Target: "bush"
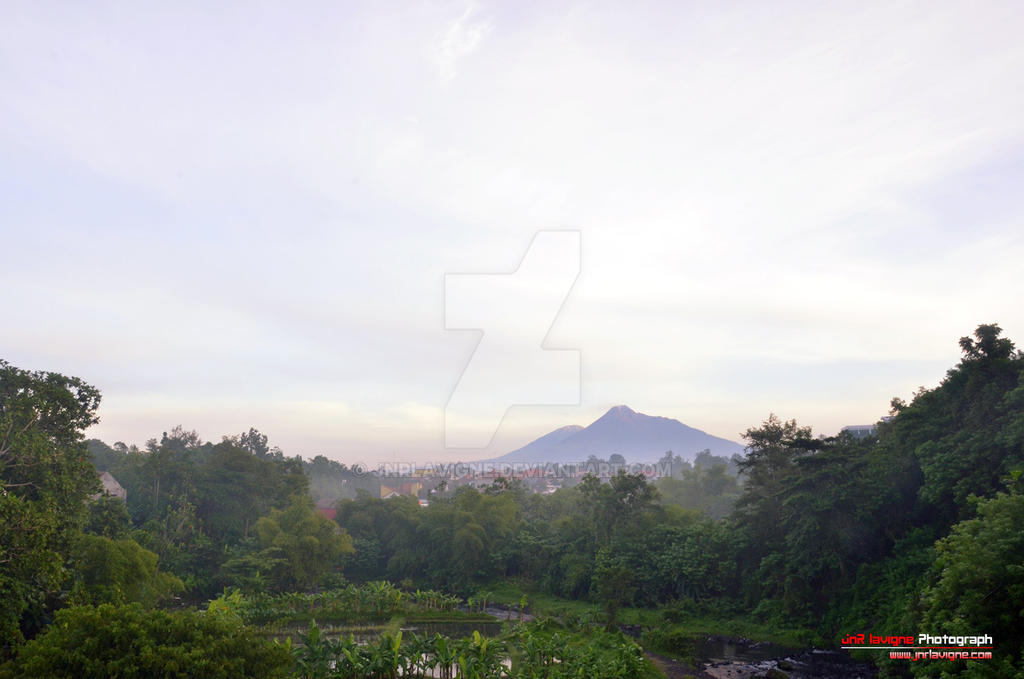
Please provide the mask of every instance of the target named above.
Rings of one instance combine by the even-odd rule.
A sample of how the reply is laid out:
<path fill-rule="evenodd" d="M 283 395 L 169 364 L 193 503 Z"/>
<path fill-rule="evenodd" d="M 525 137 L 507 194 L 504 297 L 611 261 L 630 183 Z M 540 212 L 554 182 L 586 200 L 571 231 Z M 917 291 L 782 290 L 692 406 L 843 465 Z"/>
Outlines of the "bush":
<path fill-rule="evenodd" d="M 12 679 L 16 677 L 48 679 L 105 679 L 109 677 L 149 679 L 200 677 L 207 679 L 232 679 L 238 677 L 269 679 L 286 677 L 292 662 L 288 648 L 260 638 L 250 629 L 227 617 L 189 611 L 172 613 L 158 610 L 147 610 L 138 604 L 119 606 L 105 604 L 97 607 L 87 606 L 66 608 L 58 612 L 54 623 L 41 634 L 20 649 L 15 659 L 0 668 L 0 679 Z"/>

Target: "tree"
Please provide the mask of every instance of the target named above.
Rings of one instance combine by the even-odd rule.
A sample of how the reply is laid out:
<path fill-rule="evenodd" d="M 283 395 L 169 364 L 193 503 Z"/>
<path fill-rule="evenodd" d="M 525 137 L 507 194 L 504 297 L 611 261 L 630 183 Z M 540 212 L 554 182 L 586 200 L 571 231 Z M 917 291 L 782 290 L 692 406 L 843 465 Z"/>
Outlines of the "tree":
<path fill-rule="evenodd" d="M 592 578 L 592 590 L 595 597 L 605 609 L 608 627 L 612 627 L 616 622 L 618 610 L 631 601 L 635 588 L 632 583 L 632 574 L 629 568 L 620 562 L 613 558 L 609 550 L 603 549 L 598 553 Z"/>
<path fill-rule="evenodd" d="M 517 478 L 507 478 L 503 476 L 498 476 L 489 486 L 484 489 L 484 492 L 489 495 L 496 495 L 507 492 L 514 494 L 518 498 L 523 497 L 527 491 L 523 484 L 522 480 Z"/>
<path fill-rule="evenodd" d="M 746 454 L 738 463 L 739 471 L 748 477 L 748 486 L 769 486 L 793 469 L 793 464 L 797 458 L 817 448 L 817 442 L 813 441 L 811 427 L 799 427 L 795 420 L 782 421 L 772 412 L 769 417 L 759 428 L 749 428 L 742 436 L 747 441 Z"/>
<path fill-rule="evenodd" d="M 657 481 L 656 486 L 663 499 L 663 503 L 677 505 L 684 508 L 702 511 L 712 518 L 719 519 L 730 513 L 741 491 L 737 477 L 729 473 L 726 464 L 719 463 L 709 466 L 699 465 L 692 468 L 683 470 L 680 478 L 665 476 Z"/>
<path fill-rule="evenodd" d="M 73 555 L 74 572 L 76 581 L 72 589 L 71 600 L 77 603 L 110 603 L 119 604 L 137 602 L 151 606 L 183 589 L 182 581 L 172 575 L 158 570 L 158 556 L 129 538 L 115 539 L 97 535 L 83 535 L 78 539 Z"/>
<path fill-rule="evenodd" d="M 950 669 L 965 677 L 1024 677 L 1024 619 L 1020 616 L 1024 607 L 1024 495 L 999 493 L 996 497 L 977 502 L 977 517 L 957 524 L 949 536 L 936 543 L 937 557 L 932 569 L 932 581 L 921 597 L 923 612 L 920 629 L 941 630 L 941 634 L 956 635 L 992 634 L 998 650 L 991 661 L 972 663 L 914 663 L 911 668 L 916 676 L 939 676 L 941 669 Z"/>
<path fill-rule="evenodd" d="M 84 530 L 89 533 L 111 538 L 121 537 L 128 533 L 131 526 L 131 521 L 124 502 L 119 498 L 108 495 L 102 495 L 89 503 L 87 507 L 87 515 Z"/>
<path fill-rule="evenodd" d="M 282 510 L 275 509 L 257 522 L 256 529 L 261 548 L 261 557 L 272 560 L 275 565 L 267 574 L 279 588 L 297 587 L 310 589 L 326 574 L 338 568 L 343 556 L 353 552 L 351 537 L 336 524 L 317 513 L 310 498 L 304 495 L 295 495 L 289 506 Z"/>
<path fill-rule="evenodd" d="M 806 455 L 818 445 L 811 439 L 812 433 L 810 427 L 800 427 L 795 420 L 782 421 L 773 412 L 760 427 L 748 429 L 743 435 L 747 442 L 746 454 L 738 463 L 739 472 L 745 477 L 744 490 L 737 502 L 734 518 L 739 529 L 744 535 L 748 546 L 743 560 L 747 567 L 755 571 L 760 570 L 760 576 L 750 577 L 748 582 L 757 584 L 751 598 L 761 599 L 764 591 L 777 592 L 785 589 L 784 583 L 764 579 L 763 566 L 768 565 L 784 551 L 785 530 L 783 526 L 783 506 L 782 493 L 784 480 L 797 473 L 797 460 Z M 781 576 L 777 569 L 770 569 L 769 573 Z"/>
<path fill-rule="evenodd" d="M 997 324 L 982 324 L 977 327 L 974 333 L 975 341 L 966 336 L 960 338 L 959 344 L 967 360 L 982 360 L 1009 359 L 1014 355 L 1014 343 L 1007 338 L 1001 338 L 1002 329 Z"/>
<path fill-rule="evenodd" d="M 974 332 L 976 342 L 964 336 L 960 342 L 964 355 L 959 365 L 949 371 L 938 389 L 919 391 L 911 406 L 904 408 L 900 418 L 920 423 L 909 442 L 924 478 L 918 493 L 922 512 L 927 512 L 945 527 L 969 516 L 973 508 L 968 499 L 970 495 L 989 496 L 1001 489 L 1001 481 L 1010 471 L 1024 462 L 1024 358 L 1009 339 L 999 337 L 1002 331 L 997 325 L 981 325 Z"/>
<path fill-rule="evenodd" d="M 588 474 L 584 476 L 579 488 L 590 515 L 596 542 L 600 546 L 606 546 L 616 532 L 635 528 L 635 522 L 652 507 L 659 497 L 657 489 L 648 483 L 643 473 L 629 474 L 620 469 L 615 476 L 611 477 L 608 484 L 604 484 L 595 476 Z"/>
<path fill-rule="evenodd" d="M 665 452 L 656 464 L 660 474 L 664 477 L 667 476 L 677 476 L 692 467 L 691 463 L 674 454 L 672 450 Z"/>
<path fill-rule="evenodd" d="M 112 447 L 97 439 L 88 439 L 86 443 L 93 464 L 98 471 L 108 471 L 116 466 L 130 450 L 124 443 L 118 442 Z"/>
<path fill-rule="evenodd" d="M 884 531 L 885 519 L 900 499 L 889 482 L 890 468 L 885 458 L 880 458 L 871 442 L 859 441 L 847 434 L 836 439 L 823 439 L 818 442 L 819 450 L 796 459 L 796 470 L 781 481 L 776 496 L 780 504 L 779 527 L 784 537 L 777 550 L 762 561 L 759 578 L 765 585 L 766 593 L 781 597 L 783 611 L 793 618 L 802 614 L 817 625 L 826 607 L 850 590 L 858 565 L 883 556 L 891 544 Z"/>
<path fill-rule="evenodd" d="M 250 527 L 273 506 L 284 506 L 292 492 L 292 487 L 281 488 L 275 464 L 259 458 L 245 449 L 226 441 L 216 446 L 202 468 L 199 486 L 198 510 L 211 536 L 220 541 L 232 543 L 249 535 Z"/>
<path fill-rule="evenodd" d="M 71 542 L 83 519 L 85 498 L 99 489 L 99 481 L 84 444 L 83 430 L 98 421 L 95 415 L 100 399 L 99 391 L 79 379 L 50 372 L 31 372 L 16 368 L 0 359 L 0 533 L 0 637 L 13 640 L 22 639 L 20 623 L 28 610 L 39 612 L 44 608 L 46 597 L 59 589 L 66 575 L 64 564 L 70 551 Z"/>
<path fill-rule="evenodd" d="M 268 443 L 268 437 L 254 428 L 250 428 L 248 432 L 241 434 L 238 438 L 238 443 L 241 447 L 257 457 L 265 457 L 270 450 Z"/>

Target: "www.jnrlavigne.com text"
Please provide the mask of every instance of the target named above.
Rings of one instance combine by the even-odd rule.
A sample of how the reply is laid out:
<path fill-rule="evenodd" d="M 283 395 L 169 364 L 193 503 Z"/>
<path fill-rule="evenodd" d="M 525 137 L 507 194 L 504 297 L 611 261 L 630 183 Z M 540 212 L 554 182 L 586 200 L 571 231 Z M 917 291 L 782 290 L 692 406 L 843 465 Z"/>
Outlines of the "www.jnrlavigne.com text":
<path fill-rule="evenodd" d="M 842 648 L 852 650 L 887 650 L 890 659 L 915 661 L 922 660 L 987 660 L 992 658 L 993 639 L 991 635 L 934 635 L 923 633 L 916 636 L 906 635 L 879 635 L 861 634 L 847 635 L 842 641 Z"/>

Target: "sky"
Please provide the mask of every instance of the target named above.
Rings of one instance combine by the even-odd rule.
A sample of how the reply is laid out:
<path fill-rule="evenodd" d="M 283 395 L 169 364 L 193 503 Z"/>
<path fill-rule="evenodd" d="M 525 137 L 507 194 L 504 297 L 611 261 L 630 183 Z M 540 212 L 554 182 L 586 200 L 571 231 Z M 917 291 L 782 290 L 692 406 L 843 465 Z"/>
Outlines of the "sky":
<path fill-rule="evenodd" d="M 1024 4 L 1013 2 L 612 2 L 176 3 L 11 1 L 0 20 L 0 356 L 16 366 L 80 376 L 104 393 L 94 437 L 140 444 L 179 424 L 210 441 L 256 426 L 287 453 L 364 463 L 471 459 L 505 453 L 560 425 L 587 424 L 618 403 L 735 440 L 774 413 L 825 434 L 886 415 L 891 398 L 936 385 L 959 358 L 958 338 L 991 321 L 1024 344 L 1024 86 Z M 537 237 L 576 233 L 576 251 L 550 265 L 566 274 L 533 280 L 550 318 L 541 329 L 526 284 L 469 310 L 502 326 L 493 332 L 452 316 L 453 273 L 511 277 Z M 483 340 L 502 339 L 463 401 L 520 394 L 501 420 L 471 419 L 481 444 L 448 447 L 446 409 Z M 577 356 L 575 385 L 515 389 L 530 359 L 511 345 Z"/>

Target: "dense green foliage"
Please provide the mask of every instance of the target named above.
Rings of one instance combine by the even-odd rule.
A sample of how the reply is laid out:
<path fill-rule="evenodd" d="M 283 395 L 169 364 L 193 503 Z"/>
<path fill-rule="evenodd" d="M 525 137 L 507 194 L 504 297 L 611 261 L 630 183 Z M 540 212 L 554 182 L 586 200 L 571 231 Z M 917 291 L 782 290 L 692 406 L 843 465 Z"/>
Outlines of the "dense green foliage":
<path fill-rule="evenodd" d="M 321 583 L 326 574 L 332 573 L 343 555 L 352 553 L 351 539 L 335 524 L 314 511 L 312 502 L 307 496 L 295 495 L 285 509 L 274 509 L 255 524 L 259 547 L 226 561 L 220 569 L 220 580 L 250 590 L 269 590 L 310 589 Z"/>
<path fill-rule="evenodd" d="M 747 603 L 770 615 L 837 635 L 858 630 L 889 634 L 944 633 L 993 634 L 1001 666 L 982 662 L 972 665 L 979 676 L 1010 676 L 1010 665 L 1021 671 L 1019 618 L 1024 605 L 1024 593 L 1015 580 L 1021 563 L 1020 538 L 1024 531 L 1016 479 L 1024 465 L 1024 359 L 994 326 L 979 326 L 973 338 L 960 339 L 965 356 L 936 389 L 919 391 L 910 404 L 894 398 L 892 419 L 879 425 L 876 437 L 860 441 L 847 437 L 811 440 L 809 431 L 773 418 L 748 434 L 749 452 L 743 465 L 747 473 L 743 497 L 730 521 L 739 534 L 743 547 L 739 555 Z M 915 663 L 910 670 L 916 673 L 963 671 L 959 663 L 943 669 L 932 663 Z"/>
<path fill-rule="evenodd" d="M 416 586 L 446 588 L 467 594 L 496 578 L 518 577 L 548 592 L 569 598 L 610 595 L 608 572 L 628 574 L 614 600 L 624 603 L 653 604 L 681 597 L 699 599 L 725 594 L 736 582 L 730 539 L 723 526 L 697 513 L 659 504 L 657 490 L 641 476 L 621 473 L 605 484 L 590 476 L 576 487 L 548 495 L 526 494 L 515 484 L 495 484 L 484 492 L 463 486 L 451 497 L 434 497 L 429 507 L 420 507 L 414 498 L 366 499 L 339 502 L 337 520 L 353 537 L 356 552 L 345 565 L 347 577 L 372 580 L 383 575 L 393 581 L 411 580 Z"/>
<path fill-rule="evenodd" d="M 936 544 L 937 557 L 932 567 L 930 582 L 924 589 L 921 599 L 923 629 L 943 630 L 944 634 L 969 635 L 983 631 L 998 640 L 998 656 L 990 663 L 978 663 L 966 668 L 961 662 L 955 669 L 961 676 L 980 677 L 1022 677 L 1024 670 L 1019 664 L 1024 650 L 1024 616 L 1021 605 L 1024 600 L 1024 495 L 999 493 L 995 498 L 979 501 L 975 518 L 957 524 L 951 533 Z M 939 676 L 942 669 L 930 663 L 913 668 L 917 676 Z"/>
<path fill-rule="evenodd" d="M 668 652 L 688 648 L 686 616 L 733 611 L 770 625 L 801 627 L 827 642 L 858 631 L 880 634 L 993 634 L 997 657 L 990 663 L 880 663 L 890 675 L 1024 676 L 1024 482 L 1024 358 L 994 325 L 983 325 L 959 342 L 964 355 L 935 389 L 921 389 L 910 402 L 893 398 L 891 414 L 869 438 L 815 436 L 809 428 L 774 416 L 745 432 L 746 454 L 731 461 L 703 454 L 692 465 L 667 454 L 671 475 L 652 485 L 645 476 L 622 472 L 604 482 L 590 475 L 550 495 L 528 494 L 519 482 L 500 478 L 488 488 L 433 492 L 427 507 L 410 497 L 375 499 L 363 474 L 321 457 L 309 462 L 286 457 L 255 430 L 212 445 L 179 428 L 140 449 L 91 441 L 88 452 L 128 489 L 128 506 L 113 498 L 88 499 L 99 488 L 81 434 L 94 419 L 99 395 L 91 386 L 59 375 L 25 372 L 0 362 L 0 604 L 0 630 L 19 652 L 18 669 L 33 667 L 74 643 L 91 644 L 86 627 L 60 629 L 59 622 L 96 620 L 96 608 L 59 608 L 72 604 L 117 604 L 103 609 L 143 628 L 148 624 L 130 603 L 160 604 L 178 591 L 198 602 L 229 586 L 240 590 L 216 600 L 203 619 L 226 625 L 365 620 L 452 610 L 460 594 L 475 611 L 499 588 L 521 594 L 588 601 L 611 624 L 630 607 L 662 608 L 666 625 L 643 638 Z M 533 631 L 530 643 L 519 637 L 453 641 L 383 638 L 375 648 L 317 638 L 296 656 L 299 676 L 381 676 L 424 671 L 434 653 L 444 653 L 448 673 L 493 677 L 494 661 L 509 660 L 512 676 L 553 676 L 571 667 L 595 677 L 623 659 L 582 650 L 620 643 L 594 637 L 577 647 L 553 631 Z M 315 512 L 310 495 L 342 496 L 334 523 Z M 61 617 L 30 645 L 19 646 L 22 634 L 34 635 L 55 612 Z M 103 629 L 97 636 L 116 646 L 118 631 Z M 549 643 L 561 649 L 558 663 L 543 648 Z M 209 637 L 236 635 L 226 626 Z M 168 650 L 168 664 L 186 662 Z"/>
<path fill-rule="evenodd" d="M 336 572 L 342 556 L 351 551 L 349 537 L 315 511 L 309 496 L 309 483 L 301 459 L 285 457 L 279 449 L 268 447 L 266 437 L 254 429 L 235 437 L 226 437 L 220 444 L 204 443 L 193 433 L 179 427 L 149 442 L 144 451 L 117 444 L 113 448 L 95 440 L 88 442 L 96 467 L 105 466 L 126 489 L 131 523 L 140 529 L 134 537 L 159 556 L 161 565 L 185 582 L 186 593 L 194 598 L 208 597 L 226 586 L 283 590 L 296 587 L 308 588 L 317 585 L 321 578 Z"/>
<path fill-rule="evenodd" d="M 96 607 L 87 606 L 66 608 L 58 612 L 55 621 L 40 635 L 21 648 L 15 660 L 0 668 L 0 678 L 17 677 L 47 679 L 106 679 L 110 677 L 148 679 L 202 677 L 210 679 L 265 678 L 286 677 L 292 662 L 287 649 L 258 637 L 250 630 L 227 617 L 187 611 L 170 613 L 158 610 L 145 610 L 140 605 L 120 606 L 106 604 Z"/>
<path fill-rule="evenodd" d="M 68 604 L 159 604 L 179 593 L 198 599 L 225 585 L 257 586 L 275 589 L 316 586 L 322 578 L 337 578 L 341 557 L 352 549 L 347 534 L 314 511 L 302 462 L 266 446 L 266 438 L 254 430 L 215 445 L 201 442 L 195 434 L 178 428 L 147 444 L 146 449 L 84 441 L 83 431 L 95 422 L 100 392 L 80 380 L 53 373 L 24 371 L 0 360 L 0 640 L 0 658 L 10 655 L 17 644 L 47 624 L 56 610 Z M 127 505 L 119 498 L 96 494 L 100 489 L 97 467 L 112 472 L 127 491 Z"/>
<path fill-rule="evenodd" d="M 73 580 L 69 600 L 74 603 L 87 604 L 138 602 L 147 605 L 153 605 L 184 589 L 181 581 L 173 575 L 158 570 L 158 555 L 140 546 L 135 540 L 124 538 L 116 539 L 93 535 L 83 535 L 77 540 L 72 553 L 72 567 Z"/>
<path fill-rule="evenodd" d="M 23 371 L 0 359 L 0 640 L 19 640 L 24 631 L 31 631 L 45 614 L 49 599 L 58 593 L 67 576 L 65 562 L 84 517 L 81 510 L 88 495 L 98 489 L 99 483 L 87 457 L 82 434 L 85 428 L 97 421 L 95 414 L 100 397 L 96 389 L 78 379 L 51 373 Z"/>

